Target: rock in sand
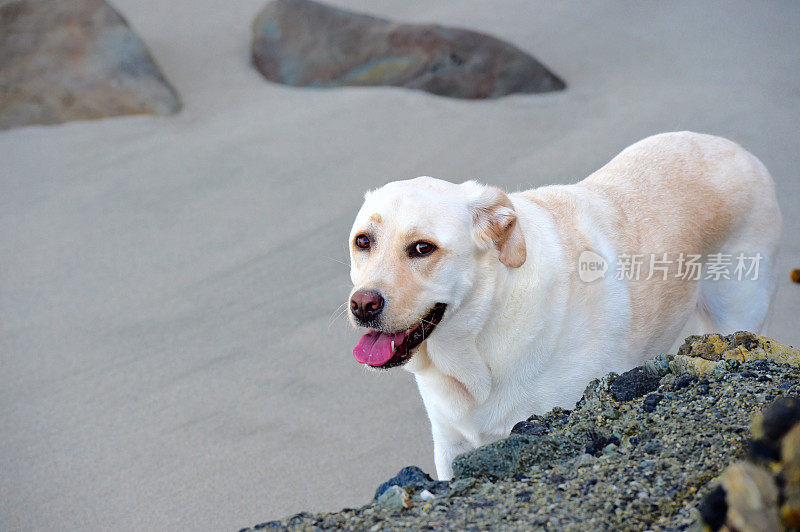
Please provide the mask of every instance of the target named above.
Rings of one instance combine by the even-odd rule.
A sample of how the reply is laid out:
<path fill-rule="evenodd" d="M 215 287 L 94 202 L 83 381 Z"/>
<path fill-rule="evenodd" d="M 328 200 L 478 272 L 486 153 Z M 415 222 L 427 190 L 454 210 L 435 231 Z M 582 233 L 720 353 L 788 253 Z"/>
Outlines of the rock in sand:
<path fill-rule="evenodd" d="M 257 69 L 270 81 L 295 86 L 329 87 L 379 85 L 405 87 L 456 98 L 494 98 L 514 93 L 537 93 L 561 90 L 566 84 L 534 58 L 510 44 L 493 37 L 472 31 L 435 25 L 403 24 L 331 7 L 309 0 L 275 0 L 266 6 L 256 18 L 253 25 L 252 60 Z"/>
<path fill-rule="evenodd" d="M 35 124 L 55 124 L 73 120 L 90 119 L 129 114 L 169 114 L 177 112 L 181 105 L 177 93 L 162 74 L 142 41 L 132 30 L 120 14 L 102 0 L 0 0 L 0 129 Z"/>

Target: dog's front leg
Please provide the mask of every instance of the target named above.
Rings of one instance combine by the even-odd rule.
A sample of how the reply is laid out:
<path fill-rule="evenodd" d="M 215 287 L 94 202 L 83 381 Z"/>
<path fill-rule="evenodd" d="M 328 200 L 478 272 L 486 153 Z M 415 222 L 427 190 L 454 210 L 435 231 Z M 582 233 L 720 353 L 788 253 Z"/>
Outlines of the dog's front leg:
<path fill-rule="evenodd" d="M 459 455 L 474 448 L 460 433 L 448 427 L 433 425 L 432 430 L 434 445 L 434 457 L 438 480 L 450 480 L 453 475 L 453 470 L 452 463 L 454 458 Z"/>

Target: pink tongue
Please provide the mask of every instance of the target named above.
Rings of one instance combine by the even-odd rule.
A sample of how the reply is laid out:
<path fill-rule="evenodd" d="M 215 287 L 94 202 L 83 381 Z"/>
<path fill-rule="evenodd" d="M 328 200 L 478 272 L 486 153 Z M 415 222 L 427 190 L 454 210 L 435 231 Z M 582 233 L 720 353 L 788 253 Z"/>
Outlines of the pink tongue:
<path fill-rule="evenodd" d="M 393 354 L 391 343 L 394 342 L 395 346 L 399 348 L 404 336 L 403 332 L 392 334 L 385 333 L 377 331 L 371 331 L 362 336 L 357 345 L 353 350 L 353 354 L 358 362 L 374 366 L 380 366 L 385 364 L 392 358 Z"/>

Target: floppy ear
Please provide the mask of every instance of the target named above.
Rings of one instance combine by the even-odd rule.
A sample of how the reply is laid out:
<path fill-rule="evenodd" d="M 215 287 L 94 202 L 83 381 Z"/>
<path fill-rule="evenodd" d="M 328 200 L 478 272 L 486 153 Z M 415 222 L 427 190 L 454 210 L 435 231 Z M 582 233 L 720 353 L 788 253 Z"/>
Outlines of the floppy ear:
<path fill-rule="evenodd" d="M 526 259 L 526 247 L 523 233 L 517 222 L 517 216 L 512 203 L 504 192 L 494 187 L 485 186 L 469 181 L 466 185 L 472 188 L 471 197 L 468 204 L 472 217 L 474 238 L 478 244 L 486 249 L 493 245 L 499 250 L 499 260 L 505 265 L 512 268 L 517 268 L 523 265 Z"/>

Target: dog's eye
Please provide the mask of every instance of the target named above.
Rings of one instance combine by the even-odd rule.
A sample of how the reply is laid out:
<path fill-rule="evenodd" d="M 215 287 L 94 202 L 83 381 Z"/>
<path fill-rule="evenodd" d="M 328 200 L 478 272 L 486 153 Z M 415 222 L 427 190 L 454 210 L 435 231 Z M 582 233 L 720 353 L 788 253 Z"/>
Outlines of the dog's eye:
<path fill-rule="evenodd" d="M 354 240 L 354 243 L 357 248 L 365 250 L 370 248 L 370 240 L 368 236 L 363 234 L 357 235 Z"/>
<path fill-rule="evenodd" d="M 437 249 L 435 245 L 428 242 L 420 241 L 410 246 L 409 251 L 409 255 L 412 257 L 418 257 L 425 256 L 430 254 Z"/>

